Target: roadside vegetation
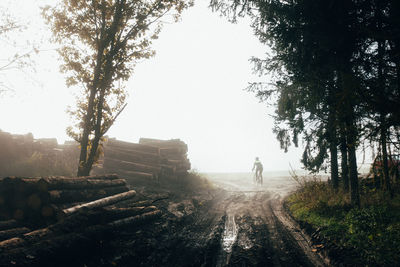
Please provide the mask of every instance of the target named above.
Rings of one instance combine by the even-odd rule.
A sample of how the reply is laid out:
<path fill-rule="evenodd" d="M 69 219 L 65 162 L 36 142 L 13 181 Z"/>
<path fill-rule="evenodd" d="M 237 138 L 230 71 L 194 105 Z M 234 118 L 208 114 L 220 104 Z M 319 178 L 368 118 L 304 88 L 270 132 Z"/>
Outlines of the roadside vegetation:
<path fill-rule="evenodd" d="M 393 197 L 389 193 L 376 188 L 372 179 L 364 179 L 360 181 L 360 208 L 352 207 L 349 195 L 343 189 L 335 190 L 326 182 L 322 181 L 315 177 L 311 179 L 294 176 L 301 186 L 298 191 L 288 197 L 285 204 L 294 218 L 313 235 L 316 247 L 320 249 L 329 248 L 328 255 L 348 265 L 367 266 L 396 266 L 400 260 L 400 217 L 400 186 L 397 182 L 393 187 Z"/>
<path fill-rule="evenodd" d="M 195 170 L 192 170 L 184 176 L 179 178 L 173 185 L 182 187 L 183 191 L 205 191 L 214 189 L 213 185 L 204 175 L 200 173 Z"/>

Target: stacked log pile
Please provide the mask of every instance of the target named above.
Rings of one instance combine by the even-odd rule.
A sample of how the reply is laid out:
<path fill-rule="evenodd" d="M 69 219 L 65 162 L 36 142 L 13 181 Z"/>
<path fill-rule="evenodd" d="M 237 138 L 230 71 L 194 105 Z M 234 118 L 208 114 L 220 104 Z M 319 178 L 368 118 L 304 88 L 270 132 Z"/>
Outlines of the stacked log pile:
<path fill-rule="evenodd" d="M 79 154 L 79 145 L 74 142 L 67 142 L 64 144 L 58 144 L 56 138 L 34 139 L 33 134 L 17 135 L 0 131 L 0 177 L 13 176 L 28 176 L 35 175 L 39 176 L 58 175 L 64 175 L 71 176 L 75 173 L 78 162 Z"/>
<path fill-rule="evenodd" d="M 146 138 L 142 138 L 139 140 L 139 144 L 150 146 L 157 147 L 159 150 L 161 162 L 161 166 L 163 170 L 163 175 L 178 176 L 183 175 L 187 173 L 187 171 L 191 169 L 191 165 L 189 160 L 187 156 L 188 148 L 187 144 L 180 140 L 181 139 L 162 140 Z"/>
<path fill-rule="evenodd" d="M 113 173 L 129 178 L 155 179 L 157 180 L 161 177 L 178 177 L 186 174 L 191 167 L 190 162 L 187 157 L 187 153 L 188 149 L 186 144 L 182 141 L 178 139 L 166 140 L 159 140 L 155 139 L 141 138 L 139 143 L 133 143 L 121 141 L 114 139 L 109 139 L 104 146 L 104 156 L 102 164 L 95 171 L 96 174 Z"/>
<path fill-rule="evenodd" d="M 26 266 L 43 263 L 44 259 L 48 259 L 50 251 L 55 255 L 60 253 L 67 254 L 68 250 L 72 249 L 76 252 L 76 248 L 84 245 L 89 246 L 96 242 L 101 241 L 107 233 L 111 234 L 122 227 L 127 226 L 131 227 L 158 217 L 162 214 L 155 206 L 134 202 L 136 192 L 128 188 L 124 179 L 120 179 L 115 175 L 105 175 L 74 178 L 57 177 L 35 178 L 5 178 L 0 181 L 0 207 L 1 211 L 0 234 L 0 265 L 6 263 L 15 265 L 13 262 Z"/>
<path fill-rule="evenodd" d="M 0 217 L 22 221 L 36 225 L 47 224 L 55 222 L 60 211 L 64 207 L 73 205 L 78 202 L 85 202 L 124 192 L 129 191 L 125 179 L 120 179 L 115 175 L 106 175 L 104 176 L 95 176 L 71 178 L 61 177 L 26 178 L 12 177 L 7 177 L 0 180 Z"/>

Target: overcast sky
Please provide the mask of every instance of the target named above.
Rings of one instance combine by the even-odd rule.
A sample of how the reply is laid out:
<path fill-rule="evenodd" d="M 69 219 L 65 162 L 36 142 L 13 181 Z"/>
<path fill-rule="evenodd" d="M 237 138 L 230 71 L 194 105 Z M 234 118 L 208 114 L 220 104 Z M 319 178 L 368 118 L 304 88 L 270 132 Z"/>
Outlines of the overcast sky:
<path fill-rule="evenodd" d="M 195 6 L 185 11 L 179 23 L 165 25 L 158 39 L 153 46 L 156 51 L 156 56 L 138 64 L 127 86 L 129 93 L 128 105 L 108 134 L 111 137 L 136 143 L 140 137 L 167 139 L 179 138 L 189 145 L 189 156 L 193 168 L 204 172 L 249 171 L 256 156 L 259 156 L 266 170 L 288 170 L 290 164 L 299 169 L 300 151 L 292 149 L 287 155 L 279 148 L 279 144 L 272 132 L 273 122 L 269 115 L 274 111 L 256 99 L 254 95 L 243 90 L 249 82 L 261 79 L 252 73 L 249 59 L 253 56 L 262 56 L 267 49 L 254 36 L 247 20 L 242 20 L 235 24 L 231 24 L 207 7 L 208 2 L 198 0 Z M 25 133 L 32 132 L 35 138 L 56 137 L 60 143 L 69 139 L 64 131 L 71 123 L 68 116 L 65 112 L 68 105 L 74 105 L 74 90 L 66 88 L 63 75 L 58 72 L 59 65 L 54 47 L 46 41 L 47 35 L 41 46 L 42 51 L 37 58 L 36 74 L 29 71 L 2 73 L 0 78 L 8 80 L 14 91 L 0 96 L 0 129 L 12 133 Z M 18 42 L 22 43 L 27 39 L 35 41 L 46 32 L 38 6 L 39 1 L 14 0 L 9 2 L 14 7 L 9 10 L 23 21 L 28 21 L 28 30 L 18 35 Z M 262 79 L 268 82 L 268 76 Z"/>

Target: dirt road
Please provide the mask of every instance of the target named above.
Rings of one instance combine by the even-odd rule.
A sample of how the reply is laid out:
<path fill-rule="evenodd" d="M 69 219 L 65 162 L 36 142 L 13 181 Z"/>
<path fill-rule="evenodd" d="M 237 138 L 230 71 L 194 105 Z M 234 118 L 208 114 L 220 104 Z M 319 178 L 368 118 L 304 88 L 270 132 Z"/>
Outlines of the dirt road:
<path fill-rule="evenodd" d="M 144 262 L 138 262 L 138 265 L 171 266 L 313 266 L 327 266 L 326 262 L 313 251 L 310 240 L 300 231 L 298 225 L 282 210 L 282 198 L 296 187 L 295 182 L 288 177 L 275 176 L 266 178 L 263 186 L 255 186 L 252 182 L 251 176 L 243 174 L 231 175 L 210 175 L 209 179 L 221 189 L 213 191 L 209 201 L 204 200 L 208 197 L 204 195 L 174 203 L 169 203 L 168 212 L 174 216 L 166 220 L 156 239 L 155 244 L 162 244 L 162 248 L 152 245 L 153 254 L 147 255 Z"/>
<path fill-rule="evenodd" d="M 282 198 L 295 188 L 296 184 L 288 177 L 265 177 L 263 186 L 254 185 L 249 176 L 237 174 L 239 175 L 214 175 L 209 177 L 216 185 L 226 190 L 224 194 L 217 197 L 215 202 L 207 210 L 207 214 L 203 214 L 204 218 L 210 217 L 215 219 L 210 222 L 209 228 L 212 231 L 198 235 L 198 239 L 214 236 L 220 239 L 220 247 L 216 249 L 216 255 L 212 262 L 202 262 L 207 265 L 214 266 L 325 266 L 326 262 L 315 253 L 312 249 L 310 240 L 301 232 L 297 225 L 282 209 Z M 191 229 L 195 229 L 199 226 L 205 224 L 199 219 Z"/>

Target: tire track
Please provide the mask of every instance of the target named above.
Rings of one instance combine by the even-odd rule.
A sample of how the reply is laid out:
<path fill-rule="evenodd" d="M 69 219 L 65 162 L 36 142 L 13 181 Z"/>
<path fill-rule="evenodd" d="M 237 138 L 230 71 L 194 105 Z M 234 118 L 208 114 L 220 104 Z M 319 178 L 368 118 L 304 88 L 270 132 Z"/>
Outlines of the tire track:
<path fill-rule="evenodd" d="M 298 224 L 294 221 L 288 215 L 284 210 L 282 201 L 278 198 L 270 200 L 271 210 L 276 219 L 277 219 L 288 236 L 291 236 L 292 238 L 304 253 L 313 265 L 314 266 L 329 266 L 329 261 L 322 256 L 318 253 L 312 251 L 312 242 L 310 237 L 302 231 Z"/>

